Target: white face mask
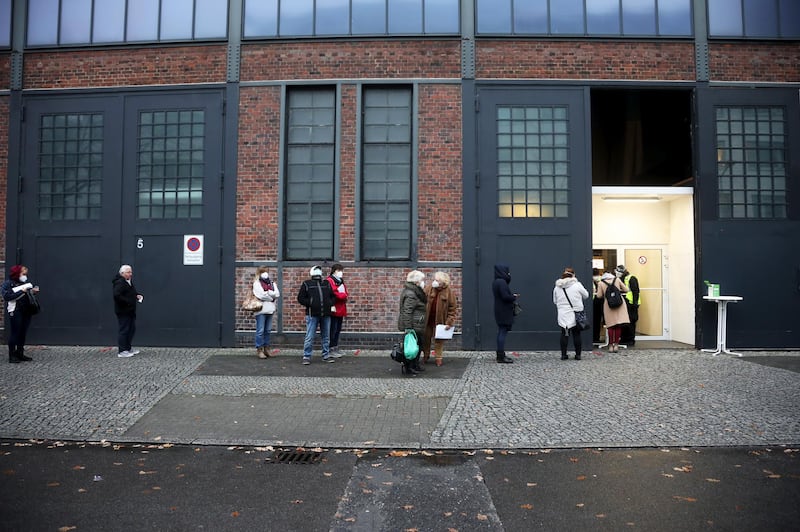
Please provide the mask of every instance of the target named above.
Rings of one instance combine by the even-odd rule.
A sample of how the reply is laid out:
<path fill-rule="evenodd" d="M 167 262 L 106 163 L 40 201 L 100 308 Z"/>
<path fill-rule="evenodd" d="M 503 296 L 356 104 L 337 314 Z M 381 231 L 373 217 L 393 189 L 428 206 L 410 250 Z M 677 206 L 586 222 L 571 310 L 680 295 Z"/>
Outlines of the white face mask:
<path fill-rule="evenodd" d="M 261 279 L 266 281 L 269 280 L 269 273 L 265 272 L 260 275 L 260 277 Z"/>
<path fill-rule="evenodd" d="M 440 285 L 438 281 L 436 280 L 435 279 L 432 283 L 432 287 L 434 288 L 438 288 Z"/>
<path fill-rule="evenodd" d="M 335 272 L 332 274 L 336 279 L 341 280 L 343 275 L 343 272 Z"/>
<path fill-rule="evenodd" d="M 420 280 L 419 287 L 423 289 L 424 289 L 425 285 L 425 281 L 423 279 L 421 282 Z"/>
<path fill-rule="evenodd" d="M 27 282 L 27 277 L 26 275 L 22 275 L 19 277 L 19 281 L 23 283 Z"/>

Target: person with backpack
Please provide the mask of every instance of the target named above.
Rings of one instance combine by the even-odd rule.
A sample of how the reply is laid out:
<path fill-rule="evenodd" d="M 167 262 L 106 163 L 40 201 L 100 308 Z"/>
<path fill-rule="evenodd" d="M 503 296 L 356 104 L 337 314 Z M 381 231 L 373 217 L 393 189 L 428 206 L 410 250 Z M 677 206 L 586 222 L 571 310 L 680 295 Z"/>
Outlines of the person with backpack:
<path fill-rule="evenodd" d="M 636 325 L 639 313 L 639 308 L 641 303 L 640 288 L 637 277 L 631 274 L 624 265 L 618 265 L 614 272 L 629 290 L 625 295 L 625 303 L 630 319 L 630 324 L 623 328 L 620 343 L 629 347 L 635 346 Z"/>
<path fill-rule="evenodd" d="M 335 358 L 330 355 L 329 342 L 331 308 L 334 300 L 332 291 L 329 282 L 322 277 L 322 270 L 320 266 L 315 266 L 310 269 L 310 278 L 302 283 L 297 298 L 298 302 L 305 307 L 305 313 L 306 333 L 304 341 L 302 364 L 307 365 L 311 363 L 314 337 L 319 326 L 322 342 L 322 357 L 324 362 L 330 363 L 335 362 Z"/>
<path fill-rule="evenodd" d="M 618 347 L 622 331 L 622 327 L 630 322 L 626 306 L 623 304 L 624 300 L 622 294 L 626 293 L 628 289 L 622 281 L 610 272 L 606 272 L 602 276 L 600 281 L 597 286 L 596 297 L 600 298 L 603 302 L 603 313 L 604 319 L 607 329 L 609 352 L 618 352 Z"/>

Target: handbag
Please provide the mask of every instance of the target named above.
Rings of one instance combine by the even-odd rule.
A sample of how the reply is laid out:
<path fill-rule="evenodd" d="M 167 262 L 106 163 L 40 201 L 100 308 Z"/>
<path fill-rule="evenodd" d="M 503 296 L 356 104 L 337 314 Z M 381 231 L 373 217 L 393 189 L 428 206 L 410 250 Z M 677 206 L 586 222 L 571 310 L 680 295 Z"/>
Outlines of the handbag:
<path fill-rule="evenodd" d="M 517 316 L 522 313 L 522 308 L 520 304 L 516 301 L 515 300 L 512 304 L 512 311 L 514 316 Z"/>
<path fill-rule="evenodd" d="M 41 307 L 38 299 L 31 289 L 26 291 L 27 299 L 27 304 L 24 308 L 24 312 L 29 315 L 33 315 L 37 314 L 41 311 Z"/>
<path fill-rule="evenodd" d="M 244 298 L 242 305 L 242 309 L 251 312 L 257 312 L 263 309 L 263 302 L 257 298 L 251 292 L 247 292 Z"/>
<path fill-rule="evenodd" d="M 393 344 L 390 354 L 391 359 L 395 361 L 400 363 L 404 362 L 403 346 L 400 342 Z"/>
<path fill-rule="evenodd" d="M 419 346 L 418 339 L 416 333 L 413 329 L 407 329 L 405 335 L 403 343 L 403 354 L 407 360 L 412 360 L 416 358 L 419 353 Z"/>
<path fill-rule="evenodd" d="M 584 309 L 579 311 L 574 311 L 576 322 L 576 326 L 578 327 L 580 331 L 586 330 L 590 328 L 590 325 Z M 574 306 L 573 306 L 565 288 L 561 287 L 570 306 L 574 310 Z"/>

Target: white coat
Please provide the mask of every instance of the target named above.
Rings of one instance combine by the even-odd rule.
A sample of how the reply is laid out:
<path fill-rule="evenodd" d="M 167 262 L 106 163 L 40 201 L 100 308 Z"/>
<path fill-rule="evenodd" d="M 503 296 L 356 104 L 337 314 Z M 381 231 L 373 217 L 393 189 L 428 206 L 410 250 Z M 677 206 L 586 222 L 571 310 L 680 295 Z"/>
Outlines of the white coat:
<path fill-rule="evenodd" d="M 279 290 L 274 280 L 272 281 L 273 285 L 273 290 L 263 290 L 260 279 L 256 278 L 253 284 L 253 293 L 259 300 L 263 301 L 262 309 L 259 311 L 254 313 L 254 315 L 261 314 L 274 314 L 276 310 L 276 306 L 275 302 L 280 296 Z"/>
<path fill-rule="evenodd" d="M 555 286 L 553 292 L 553 302 L 556 307 L 558 315 L 557 320 L 560 327 L 568 329 L 576 326 L 575 311 L 584 310 L 583 300 L 589 298 L 589 293 L 579 280 L 573 277 L 567 277 L 569 278 L 559 279 L 555 282 Z M 570 297 L 568 302 L 566 293 Z"/>

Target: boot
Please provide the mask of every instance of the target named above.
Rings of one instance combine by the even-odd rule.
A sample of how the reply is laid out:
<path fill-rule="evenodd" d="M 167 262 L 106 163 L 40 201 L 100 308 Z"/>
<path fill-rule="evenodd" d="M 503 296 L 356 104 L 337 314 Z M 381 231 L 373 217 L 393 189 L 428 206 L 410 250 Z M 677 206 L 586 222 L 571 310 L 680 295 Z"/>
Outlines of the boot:
<path fill-rule="evenodd" d="M 17 354 L 17 358 L 21 361 L 30 361 L 34 360 L 32 358 L 25 355 L 24 354 L 24 346 L 17 346 L 16 352 Z"/>
<path fill-rule="evenodd" d="M 9 358 L 9 363 L 19 363 L 23 361 L 17 357 L 17 350 L 15 345 L 10 345 L 8 346 Z"/>
<path fill-rule="evenodd" d="M 412 361 L 408 361 L 403 363 L 403 373 L 407 376 L 416 376 L 419 372 L 414 369 Z"/>
<path fill-rule="evenodd" d="M 420 362 L 420 358 L 419 356 L 413 361 L 412 365 L 412 369 L 418 373 L 425 372 L 424 368 L 421 367 Z"/>
<path fill-rule="evenodd" d="M 265 357 L 271 357 L 275 356 L 271 351 L 269 347 L 264 345 L 263 350 Z"/>
<path fill-rule="evenodd" d="M 267 355 L 265 353 L 265 348 L 263 347 L 258 347 L 257 350 L 257 357 L 261 359 L 266 359 L 267 357 Z"/>
<path fill-rule="evenodd" d="M 581 353 L 579 352 L 577 352 L 575 356 L 575 360 L 581 360 Z"/>
<path fill-rule="evenodd" d="M 497 359 L 497 363 L 509 364 L 513 363 L 513 360 L 507 357 L 504 351 L 497 351 L 496 354 Z"/>

